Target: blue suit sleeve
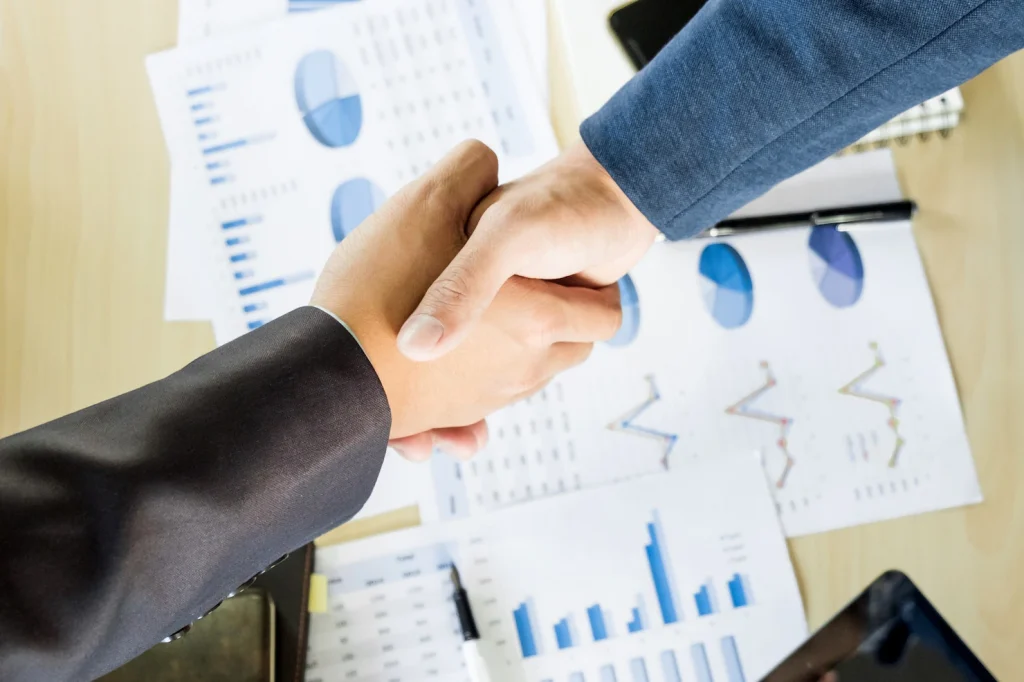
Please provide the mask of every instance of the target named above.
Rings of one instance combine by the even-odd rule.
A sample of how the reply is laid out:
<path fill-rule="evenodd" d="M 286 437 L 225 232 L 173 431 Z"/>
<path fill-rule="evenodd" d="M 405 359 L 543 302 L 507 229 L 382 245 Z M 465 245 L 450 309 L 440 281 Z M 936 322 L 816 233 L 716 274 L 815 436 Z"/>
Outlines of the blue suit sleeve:
<path fill-rule="evenodd" d="M 692 21 L 653 60 L 580 128 L 585 144 L 643 214 L 670 238 L 686 238 L 718 221 L 783 180 L 826 158 L 908 108 L 963 82 L 1024 45 L 1024 2 L 1013 0 L 710 0 Z"/>

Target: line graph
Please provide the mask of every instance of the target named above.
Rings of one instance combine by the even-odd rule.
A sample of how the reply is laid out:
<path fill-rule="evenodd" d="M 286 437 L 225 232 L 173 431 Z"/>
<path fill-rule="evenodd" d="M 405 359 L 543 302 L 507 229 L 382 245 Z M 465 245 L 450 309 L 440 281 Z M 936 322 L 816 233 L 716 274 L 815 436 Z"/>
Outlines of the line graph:
<path fill-rule="evenodd" d="M 899 429 L 898 411 L 902 401 L 897 397 L 872 392 L 863 386 L 867 381 L 886 365 L 879 346 L 876 342 L 872 342 L 868 345 L 874 356 L 874 361 L 871 367 L 858 375 L 838 390 L 840 394 L 871 401 L 881 404 L 886 407 L 889 413 L 887 425 L 894 435 L 895 439 L 893 450 L 887 465 L 891 468 L 896 466 L 899 455 L 905 443 Z"/>
<path fill-rule="evenodd" d="M 777 415 L 753 408 L 753 404 L 763 395 L 776 386 L 777 382 L 767 361 L 761 361 L 760 366 L 766 375 L 765 383 L 756 390 L 742 398 L 734 404 L 726 408 L 726 413 L 730 415 L 747 418 L 770 423 L 776 425 L 779 429 L 779 435 L 776 444 L 785 461 L 783 470 L 774 483 L 777 488 L 782 489 L 796 461 L 788 449 L 788 435 L 793 423 L 792 418 Z"/>
<path fill-rule="evenodd" d="M 648 398 L 639 405 L 616 419 L 607 426 L 609 430 L 622 432 L 656 441 L 661 445 L 663 451 L 661 462 L 663 468 L 668 469 L 668 460 L 672 450 L 678 438 L 677 434 L 672 434 L 645 427 L 634 423 L 646 410 L 661 399 L 653 376 L 649 375 L 644 378 L 648 382 L 649 393 Z"/>

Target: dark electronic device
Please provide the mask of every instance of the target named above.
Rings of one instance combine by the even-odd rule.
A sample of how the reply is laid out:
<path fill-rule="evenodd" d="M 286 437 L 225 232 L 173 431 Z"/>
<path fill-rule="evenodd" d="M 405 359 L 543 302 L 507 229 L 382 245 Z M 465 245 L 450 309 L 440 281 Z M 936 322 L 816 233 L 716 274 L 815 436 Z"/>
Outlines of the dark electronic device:
<path fill-rule="evenodd" d="M 761 682 L 816 682 L 836 680 L 840 682 L 996 682 L 992 675 L 906 575 L 891 570 L 879 577 L 860 595 L 764 678 Z"/>
<path fill-rule="evenodd" d="M 637 69 L 641 69 L 694 17 L 704 4 L 704 0 L 638 0 L 612 12 L 608 18 L 612 30 L 625 50 L 630 60 Z"/>

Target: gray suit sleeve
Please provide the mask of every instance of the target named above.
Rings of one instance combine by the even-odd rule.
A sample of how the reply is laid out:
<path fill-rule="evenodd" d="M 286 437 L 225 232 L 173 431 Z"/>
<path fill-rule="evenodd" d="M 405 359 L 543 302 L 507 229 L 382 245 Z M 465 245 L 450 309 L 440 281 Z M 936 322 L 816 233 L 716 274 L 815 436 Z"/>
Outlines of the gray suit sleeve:
<path fill-rule="evenodd" d="M 130 659 L 198 617 L 271 562 L 353 516 L 367 500 L 380 470 L 390 429 L 390 409 L 375 372 L 351 334 L 321 310 L 303 307 L 201 358 L 163 380 L 0 441 L 0 680 L 91 680 Z"/>

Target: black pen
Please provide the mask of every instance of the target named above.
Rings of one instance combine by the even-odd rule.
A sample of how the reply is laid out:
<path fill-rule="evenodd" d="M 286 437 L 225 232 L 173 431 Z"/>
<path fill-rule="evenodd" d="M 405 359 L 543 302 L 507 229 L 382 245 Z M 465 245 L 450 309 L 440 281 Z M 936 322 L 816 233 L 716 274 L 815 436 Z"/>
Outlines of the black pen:
<path fill-rule="evenodd" d="M 490 677 L 486 662 L 479 649 L 480 636 L 470 606 L 468 595 L 462 584 L 460 575 L 453 562 L 450 572 L 450 576 L 453 587 L 453 598 L 463 639 L 463 653 L 471 682 L 490 682 Z"/>
<path fill-rule="evenodd" d="M 894 202 L 866 205 L 848 206 L 817 210 L 811 212 L 780 214 L 730 219 L 722 221 L 701 233 L 699 237 L 712 238 L 756 231 L 797 227 L 908 220 L 915 214 L 917 206 L 911 199 Z"/>

